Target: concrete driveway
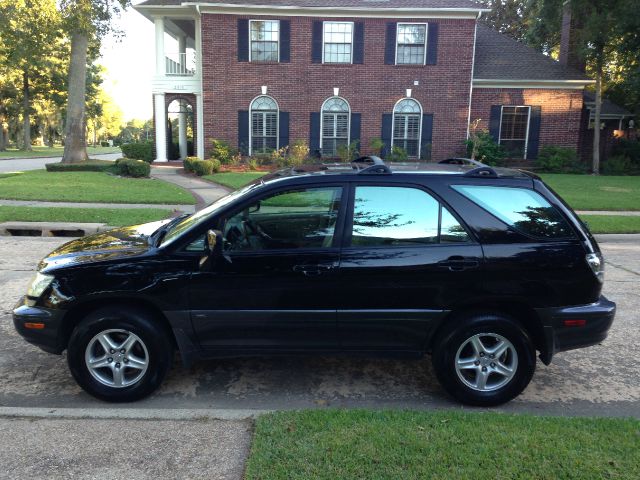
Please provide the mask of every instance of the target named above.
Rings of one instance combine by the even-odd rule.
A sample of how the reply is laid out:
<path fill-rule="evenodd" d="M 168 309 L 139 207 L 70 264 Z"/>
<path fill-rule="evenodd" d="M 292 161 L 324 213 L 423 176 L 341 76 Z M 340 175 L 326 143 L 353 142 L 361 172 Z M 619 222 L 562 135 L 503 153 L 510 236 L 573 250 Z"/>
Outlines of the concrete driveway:
<path fill-rule="evenodd" d="M 390 359 L 296 358 L 216 360 L 199 364 L 187 371 L 177 362 L 161 389 L 150 398 L 127 407 L 150 409 L 214 409 L 231 412 L 241 410 L 288 409 L 326 406 L 429 409 L 434 408 L 461 408 L 446 396 L 439 386 L 427 361 L 402 361 Z M 619 312 L 609 337 L 603 344 L 591 348 L 558 354 L 550 368 L 540 364 L 532 382 L 522 396 L 499 409 L 508 412 L 529 412 L 543 414 L 621 416 L 640 416 L 640 370 L 638 366 L 640 314 L 640 244 L 612 243 L 602 245 L 607 261 L 606 295 L 618 303 Z M 39 259 L 64 240 L 59 239 L 0 237 L 0 407 L 103 408 L 109 406 L 83 393 L 70 377 L 64 357 L 47 354 L 23 341 L 14 331 L 9 313 L 16 299 L 24 293 Z"/>
<path fill-rule="evenodd" d="M 0 159 L 0 173 L 44 169 L 47 163 L 54 163 L 60 161 L 62 157 L 49 157 L 45 158 L 34 158 L 12 159 Z M 114 154 L 95 154 L 90 156 L 93 158 L 103 160 L 115 160 L 123 156 L 120 152 Z"/>

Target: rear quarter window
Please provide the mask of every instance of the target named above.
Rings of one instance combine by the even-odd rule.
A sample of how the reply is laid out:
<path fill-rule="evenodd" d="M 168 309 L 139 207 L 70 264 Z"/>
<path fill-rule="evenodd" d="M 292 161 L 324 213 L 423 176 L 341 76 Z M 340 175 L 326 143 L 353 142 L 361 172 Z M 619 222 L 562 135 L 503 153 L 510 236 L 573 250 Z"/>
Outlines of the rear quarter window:
<path fill-rule="evenodd" d="M 559 211 L 537 192 L 525 188 L 471 185 L 452 185 L 452 188 L 514 229 L 526 235 L 539 238 L 554 239 L 575 237 L 574 232 Z"/>

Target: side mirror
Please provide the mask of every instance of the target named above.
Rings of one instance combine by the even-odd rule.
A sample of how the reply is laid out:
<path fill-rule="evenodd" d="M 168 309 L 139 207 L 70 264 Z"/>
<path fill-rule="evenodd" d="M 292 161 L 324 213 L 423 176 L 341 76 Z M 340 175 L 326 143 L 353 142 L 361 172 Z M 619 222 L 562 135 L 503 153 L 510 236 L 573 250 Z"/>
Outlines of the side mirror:
<path fill-rule="evenodd" d="M 218 230 L 211 230 L 211 229 L 207 231 L 205 239 L 206 239 L 206 247 L 209 253 L 209 254 L 213 254 L 217 253 L 221 251 L 222 243 L 222 233 Z"/>

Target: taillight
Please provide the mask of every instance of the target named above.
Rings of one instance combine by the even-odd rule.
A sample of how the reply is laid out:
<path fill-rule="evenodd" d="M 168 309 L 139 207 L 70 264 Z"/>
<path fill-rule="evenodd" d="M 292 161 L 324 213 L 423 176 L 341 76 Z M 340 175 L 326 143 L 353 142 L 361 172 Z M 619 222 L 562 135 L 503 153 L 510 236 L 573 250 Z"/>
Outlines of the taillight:
<path fill-rule="evenodd" d="M 601 284 L 604 280 L 604 261 L 602 255 L 599 253 L 590 253 L 586 255 L 586 260 L 593 272 L 596 277 Z"/>

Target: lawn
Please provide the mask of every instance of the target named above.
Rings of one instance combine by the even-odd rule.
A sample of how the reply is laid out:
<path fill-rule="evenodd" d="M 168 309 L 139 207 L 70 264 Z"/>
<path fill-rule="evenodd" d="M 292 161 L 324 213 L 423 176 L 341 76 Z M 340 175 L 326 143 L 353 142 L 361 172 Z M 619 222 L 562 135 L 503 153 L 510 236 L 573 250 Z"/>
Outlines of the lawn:
<path fill-rule="evenodd" d="M 100 172 L 47 172 L 43 170 L 27 171 L 18 175 L 0 178 L 0 198 L 5 199 L 74 202 L 101 202 L 124 203 L 167 204 L 194 204 L 195 200 L 189 192 L 175 185 L 154 179 L 145 179 L 123 178 Z"/>
<path fill-rule="evenodd" d="M 235 190 L 242 187 L 256 179 L 261 177 L 267 174 L 267 172 L 226 172 L 224 173 L 218 173 L 201 177 L 207 180 L 211 181 Z"/>
<path fill-rule="evenodd" d="M 0 222 L 11 221 L 71 222 L 94 223 L 104 223 L 111 226 L 121 226 L 145 223 L 167 218 L 172 212 L 168 210 L 155 208 L 127 209 L 101 208 L 58 208 L 15 206 L 0 206 Z"/>
<path fill-rule="evenodd" d="M 0 152 L 0 159 L 5 158 L 23 158 L 46 157 L 55 157 L 62 156 L 64 149 L 62 146 L 56 147 L 44 147 L 34 146 L 32 151 L 22 151 L 15 149 L 10 149 Z M 116 153 L 121 153 L 120 147 L 88 147 L 87 150 L 89 155 Z"/>
<path fill-rule="evenodd" d="M 640 216 L 615 216 L 593 215 L 581 215 L 582 220 L 587 223 L 590 231 L 595 234 L 602 233 L 640 233 Z"/>
<path fill-rule="evenodd" d="M 559 194 L 576 210 L 640 210 L 640 176 L 602 176 L 559 174 L 541 174 L 542 179 Z"/>
<path fill-rule="evenodd" d="M 297 412 L 282 412 L 264 415 L 257 419 L 254 439 L 246 470 L 246 479 L 336 479 L 347 478 L 370 479 L 557 479 L 590 479 L 595 478 L 640 479 L 640 421 L 631 419 L 543 417 L 489 413 L 336 410 L 312 410 Z"/>

